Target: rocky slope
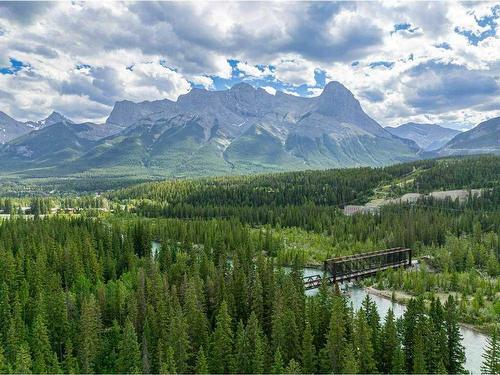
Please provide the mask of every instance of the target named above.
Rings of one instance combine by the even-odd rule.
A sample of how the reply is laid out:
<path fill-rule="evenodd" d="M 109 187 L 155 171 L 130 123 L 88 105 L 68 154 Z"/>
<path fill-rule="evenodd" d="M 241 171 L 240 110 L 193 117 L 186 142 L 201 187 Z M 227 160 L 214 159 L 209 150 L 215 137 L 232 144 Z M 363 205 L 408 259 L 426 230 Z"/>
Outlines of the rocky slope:
<path fill-rule="evenodd" d="M 487 153 L 500 154 L 500 116 L 481 123 L 472 129 L 457 135 L 438 151 L 438 156 L 459 155 L 465 155 Z"/>
<path fill-rule="evenodd" d="M 30 131 L 31 129 L 23 123 L 18 121 L 9 116 L 5 113 L 0 111 L 0 144 L 3 144 L 24 134 Z"/>

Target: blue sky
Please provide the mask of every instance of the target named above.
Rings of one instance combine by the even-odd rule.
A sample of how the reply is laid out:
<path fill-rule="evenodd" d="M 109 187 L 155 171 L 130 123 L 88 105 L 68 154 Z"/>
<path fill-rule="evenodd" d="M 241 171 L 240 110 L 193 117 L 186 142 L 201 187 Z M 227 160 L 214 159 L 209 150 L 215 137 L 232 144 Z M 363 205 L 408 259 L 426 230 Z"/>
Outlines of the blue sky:
<path fill-rule="evenodd" d="M 368 114 L 384 126 L 394 126 L 408 121 L 431 122 L 458 128 L 468 128 L 488 118 L 500 115 L 500 45 L 498 31 L 500 4 L 493 2 L 302 2 L 285 3 L 229 2 L 224 3 L 120 2 L 36 2 L 0 3 L 0 110 L 18 119 L 39 119 L 56 110 L 77 121 L 104 121 L 115 101 L 126 99 L 135 101 L 167 99 L 175 100 L 193 87 L 222 90 L 244 81 L 273 93 L 277 90 L 300 96 L 317 96 L 328 81 L 339 81 L 352 91 Z"/>

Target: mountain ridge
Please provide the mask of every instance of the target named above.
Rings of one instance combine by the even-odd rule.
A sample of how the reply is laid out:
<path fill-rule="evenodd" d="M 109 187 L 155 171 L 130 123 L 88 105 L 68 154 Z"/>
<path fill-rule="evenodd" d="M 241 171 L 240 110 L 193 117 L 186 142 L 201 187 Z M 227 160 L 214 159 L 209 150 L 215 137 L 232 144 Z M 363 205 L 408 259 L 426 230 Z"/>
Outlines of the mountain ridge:
<path fill-rule="evenodd" d="M 460 131 L 448 128 L 435 124 L 427 124 L 410 122 L 399 125 L 398 127 L 386 127 L 385 129 L 393 134 L 403 138 L 413 140 L 423 151 L 434 151 L 439 149 L 443 146 L 455 136 L 460 133 Z"/>
<path fill-rule="evenodd" d="M 496 117 L 482 122 L 475 127 L 465 132 L 459 134 L 452 139 L 441 148 L 438 152 L 438 156 L 467 155 L 481 153 L 487 153 L 500 154 L 500 117 Z"/>
<path fill-rule="evenodd" d="M 46 175 L 63 175 L 87 172 L 116 175 L 200 176 L 364 166 L 381 166 L 421 158 L 421 148 L 415 141 L 391 133 L 391 129 L 383 127 L 365 113 L 356 97 L 340 82 L 329 82 L 320 95 L 308 98 L 294 96 L 279 92 L 274 95 L 245 83 L 236 84 L 228 90 L 216 91 L 193 89 L 174 101 L 166 99 L 136 103 L 128 100 L 118 101 L 104 124 L 83 123 L 78 125 L 64 118 L 62 129 L 46 126 L 44 133 L 39 129 L 0 148 L 0 167 L 13 173 L 24 171 Z M 43 143 L 57 135 L 57 129 L 63 134 L 67 142 L 54 142 L 49 148 L 41 147 L 46 153 L 38 153 L 37 142 Z"/>

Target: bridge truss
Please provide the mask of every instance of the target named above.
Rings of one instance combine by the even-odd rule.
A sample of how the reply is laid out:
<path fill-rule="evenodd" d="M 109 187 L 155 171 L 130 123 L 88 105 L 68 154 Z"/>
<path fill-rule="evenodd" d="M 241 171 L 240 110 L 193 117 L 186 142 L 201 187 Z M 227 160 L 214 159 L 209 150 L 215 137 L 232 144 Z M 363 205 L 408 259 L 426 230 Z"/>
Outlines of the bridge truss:
<path fill-rule="evenodd" d="M 382 250 L 328 259 L 324 261 L 324 270 L 328 276 L 326 280 L 328 284 L 340 283 L 371 276 L 383 270 L 392 269 L 411 266 L 412 260 L 411 249 L 400 247 Z M 321 284 L 323 278 L 320 274 L 311 276 L 304 277 L 304 285 L 306 290 L 318 288 Z"/>

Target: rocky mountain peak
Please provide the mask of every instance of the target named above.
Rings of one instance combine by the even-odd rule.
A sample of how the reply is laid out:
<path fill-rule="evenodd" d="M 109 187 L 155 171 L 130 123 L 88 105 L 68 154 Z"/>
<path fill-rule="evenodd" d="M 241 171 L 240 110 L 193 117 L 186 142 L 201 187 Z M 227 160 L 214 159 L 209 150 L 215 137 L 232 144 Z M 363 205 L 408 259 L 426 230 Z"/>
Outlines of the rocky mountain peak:
<path fill-rule="evenodd" d="M 230 91 L 237 92 L 255 92 L 256 90 L 254 87 L 249 84 L 245 82 L 241 82 L 236 84 L 231 87 Z"/>
<path fill-rule="evenodd" d="M 381 130 L 379 125 L 365 114 L 361 107 L 359 102 L 349 90 L 345 86 L 338 82 L 332 81 L 326 85 L 321 95 L 317 98 L 316 111 L 326 116 L 330 116 L 342 122 L 361 124 L 363 128 L 367 129 L 370 128 L 378 132 Z"/>
<path fill-rule="evenodd" d="M 337 81 L 329 81 L 325 86 L 321 95 L 319 96 L 343 96 L 341 95 L 349 96 L 353 98 L 355 98 L 354 97 L 350 90 L 347 89 L 344 85 Z"/>
<path fill-rule="evenodd" d="M 45 126 L 47 126 L 60 122 L 68 122 L 72 123 L 73 122 L 58 112 L 54 111 L 44 120 L 41 121 L 43 121 Z"/>

